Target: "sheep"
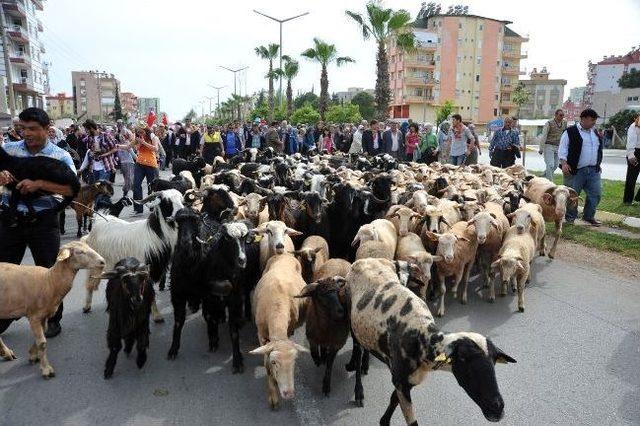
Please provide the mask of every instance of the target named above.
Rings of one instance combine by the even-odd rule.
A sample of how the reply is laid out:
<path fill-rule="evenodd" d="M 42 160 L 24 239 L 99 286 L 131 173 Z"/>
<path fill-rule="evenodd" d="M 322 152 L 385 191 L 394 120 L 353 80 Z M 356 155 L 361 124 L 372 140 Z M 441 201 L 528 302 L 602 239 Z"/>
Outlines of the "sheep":
<path fill-rule="evenodd" d="M 146 219 L 130 222 L 111 216 L 97 219 L 90 233 L 82 238 L 88 245 L 105 257 L 108 269 L 112 270 L 115 264 L 124 257 L 133 257 L 137 259 L 143 259 L 145 264 L 149 265 L 151 279 L 155 282 L 163 282 L 177 237 L 175 218 L 177 211 L 184 207 L 182 194 L 174 189 L 152 194 L 141 201 L 151 207 L 151 215 Z M 87 292 L 83 310 L 86 314 L 91 311 L 92 297 L 93 293 L 98 287 L 100 280 L 89 276 L 85 285 Z M 155 304 L 152 308 L 155 322 L 163 322 Z"/>
<path fill-rule="evenodd" d="M 542 208 L 539 204 L 533 203 L 526 203 L 511 214 L 507 215 L 508 218 L 512 219 L 512 224 L 516 226 L 519 233 L 529 232 L 533 237 L 540 256 L 545 256 L 545 245 L 546 231 L 545 222 L 542 213 Z"/>
<path fill-rule="evenodd" d="M 4 332 L 13 321 L 26 316 L 30 324 L 35 341 L 29 351 L 29 362 L 34 363 L 39 361 L 42 376 L 46 379 L 54 377 L 55 373 L 47 358 L 47 345 L 44 333 L 44 329 L 47 319 L 54 315 L 59 305 L 72 287 L 75 276 L 80 269 L 88 269 L 92 271 L 101 271 L 105 266 L 105 259 L 83 242 L 76 241 L 68 243 L 61 247 L 56 259 L 56 263 L 49 269 L 41 267 L 0 263 L 0 334 Z M 17 358 L 9 348 L 8 349 L 0 337 L 0 357 L 9 361 Z"/>
<path fill-rule="evenodd" d="M 29 215 L 35 215 L 32 203 L 33 199 L 38 196 L 38 193 L 30 194 L 22 194 L 16 185 L 23 180 L 28 179 L 35 181 L 40 180 L 48 181 L 60 185 L 70 186 L 72 190 L 72 195 L 63 197 L 63 200 L 57 208 L 61 211 L 65 209 L 77 195 L 80 189 L 80 183 L 75 172 L 64 163 L 59 160 L 40 155 L 31 157 L 15 157 L 10 155 L 0 146 L 0 171 L 8 171 L 13 177 L 16 182 L 6 186 L 11 192 L 9 207 L 11 215 L 10 219 L 15 221 L 19 201 L 23 201 L 28 209 Z"/>
<path fill-rule="evenodd" d="M 313 282 L 313 277 L 315 273 L 329 258 L 329 249 L 328 244 L 324 238 L 316 235 L 311 235 L 304 240 L 300 249 L 292 252 L 298 259 L 300 261 L 302 268 L 302 275 L 306 282 L 309 283 Z"/>
<path fill-rule="evenodd" d="M 457 296 L 458 285 L 462 282 L 463 286 L 462 295 L 460 299 L 462 304 L 467 304 L 467 289 L 470 272 L 475 260 L 478 243 L 474 230 L 469 227 L 468 222 L 462 221 L 453 225 L 450 231 L 442 234 L 428 233 L 428 237 L 433 241 L 438 243 L 436 254 L 442 256 L 442 260 L 436 262 L 438 279 L 440 286 L 440 299 L 437 314 L 441 318 L 445 313 L 446 277 L 454 276 L 454 285 L 451 290 L 455 299 Z"/>
<path fill-rule="evenodd" d="M 191 188 L 189 189 L 197 189 L 195 180 L 191 171 L 187 170 L 184 170 L 179 172 L 178 176 L 187 181 L 191 183 Z"/>
<path fill-rule="evenodd" d="M 397 243 L 397 236 L 396 229 L 390 221 L 386 219 L 377 219 L 368 224 L 362 225 L 355 236 L 352 242 L 352 247 L 359 243 L 361 244 L 368 240 L 381 241 L 387 247 L 392 259 L 395 254 Z"/>
<path fill-rule="evenodd" d="M 405 261 L 414 264 L 418 267 L 420 280 L 424 283 L 423 291 L 419 296 L 426 301 L 427 287 L 431 277 L 431 268 L 434 262 L 441 261 L 442 257 L 438 255 L 433 256 L 426 251 L 419 236 L 411 232 L 406 235 L 399 238 L 395 259 Z"/>
<path fill-rule="evenodd" d="M 534 236 L 529 232 L 521 232 L 515 224 L 508 230 L 503 244 L 496 261 L 492 263 L 491 267 L 500 271 L 502 282 L 500 295 L 505 296 L 507 292 L 507 284 L 512 283 L 512 289 L 514 288 L 513 281 L 517 282 L 518 302 L 518 308 L 519 312 L 524 312 L 524 289 L 526 282 L 530 281 L 531 267 L 535 255 L 536 247 Z M 495 299 L 495 293 L 493 283 L 490 286 L 490 293 Z"/>
<path fill-rule="evenodd" d="M 316 365 L 326 364 L 325 373 L 322 384 L 322 391 L 325 396 L 329 395 L 331 387 L 331 374 L 334 361 L 338 351 L 344 346 L 349 334 L 349 324 L 345 306 L 345 296 L 344 292 L 345 278 L 340 276 L 325 278 L 307 285 L 296 298 L 308 298 L 308 303 L 306 309 L 306 336 L 310 346 L 311 357 Z"/>
<path fill-rule="evenodd" d="M 260 224 L 268 221 L 268 210 L 266 207 L 266 197 L 255 193 L 250 193 L 245 196 L 243 200 L 239 203 L 240 213 L 243 217 L 251 221 L 255 227 Z"/>
<path fill-rule="evenodd" d="M 430 371 L 440 369 L 452 372 L 459 384 L 481 409 L 486 419 L 497 422 L 504 416 L 504 403 L 496 382 L 494 363 L 517 362 L 493 344 L 491 340 L 477 333 L 465 332 L 446 333 L 439 331 L 425 302 L 402 285 L 394 272 L 392 263 L 383 259 L 364 259 L 356 261 L 346 279 L 350 322 L 357 346 L 355 400 L 362 407 L 364 398 L 361 378 L 360 357 L 361 348 L 369 351 L 389 368 L 394 386 L 388 407 L 380 420 L 380 425 L 389 425 L 395 408 L 400 404 L 406 423 L 412 425 L 417 424 L 410 395 L 411 389 L 422 382 Z"/>
<path fill-rule="evenodd" d="M 478 265 L 484 278 L 485 286 L 491 286 L 491 264 L 495 259 L 501 247 L 504 236 L 510 225 L 508 220 L 499 204 L 491 202 L 484 203 L 484 211 L 477 213 L 468 222 L 469 226 L 474 226 L 479 246 L 477 253 L 477 259 Z M 489 296 L 488 302 L 492 302 L 496 299 L 493 294 Z"/>
<path fill-rule="evenodd" d="M 83 185 L 80 189 L 77 195 L 72 202 L 71 207 L 75 212 L 78 229 L 77 230 L 77 238 L 81 238 L 83 231 L 92 230 L 93 206 L 97 196 L 102 195 L 109 197 L 113 196 L 114 192 L 112 184 L 107 181 L 101 180 L 89 185 Z"/>
<path fill-rule="evenodd" d="M 360 244 L 356 252 L 355 259 L 374 258 L 384 258 L 389 260 L 393 260 L 395 255 L 395 250 L 391 250 L 389 246 L 381 241 L 369 240 Z"/>
<path fill-rule="evenodd" d="M 555 228 L 554 242 L 548 254 L 549 258 L 554 259 L 558 241 L 562 232 L 562 228 L 568 206 L 577 208 L 579 198 L 577 192 L 573 189 L 564 185 L 556 185 L 547 179 L 535 177 L 528 181 L 524 195 L 533 202 L 539 204 L 542 209 L 542 215 L 546 222 L 554 222 Z"/>
<path fill-rule="evenodd" d="M 112 378 L 118 354 L 122 347 L 122 339 L 125 343 L 124 351 L 127 356 L 131 353 L 134 343 L 136 343 L 137 351 L 136 365 L 141 369 L 146 364 L 149 341 L 149 319 L 155 294 L 152 283 L 149 279 L 149 268 L 134 258 L 128 257 L 116 263 L 114 270 L 103 273 L 100 278 L 109 280 L 106 287 L 107 310 L 109 314 L 109 325 L 107 333 L 107 342 L 110 353 L 106 362 L 104 372 L 104 379 Z"/>
<path fill-rule="evenodd" d="M 337 258 L 332 258 L 319 267 L 314 273 L 313 281 L 316 282 L 325 278 L 328 278 L 336 276 L 346 277 L 351 268 L 351 263 L 343 259 Z"/>
<path fill-rule="evenodd" d="M 415 227 L 413 223 L 413 219 L 420 218 L 420 214 L 407 207 L 400 205 L 394 205 L 389 208 L 385 218 L 392 222 L 397 232 L 397 235 L 401 237 L 405 236 L 409 232 L 413 232 Z"/>
<path fill-rule="evenodd" d="M 291 252 L 295 249 L 290 236 L 300 236 L 302 233 L 294 229 L 287 227 L 283 221 L 270 221 L 264 223 L 253 230 L 258 234 L 263 236 L 260 242 L 260 269 L 264 270 L 268 260 L 273 256 L 277 254 L 281 254 L 285 252 Z"/>
<path fill-rule="evenodd" d="M 300 294 L 306 285 L 301 275 L 301 266 L 295 257 L 287 253 L 272 256 L 267 263 L 264 272 L 255 289 L 253 299 L 254 317 L 260 346 L 248 353 L 264 356 L 264 365 L 267 371 L 268 390 L 267 400 L 272 410 L 279 408 L 280 399 L 290 399 L 294 397 L 294 376 L 295 362 L 298 352 L 310 352 L 305 348 L 290 339 L 296 328 L 300 327 L 304 322 L 307 300 L 294 297 Z"/>

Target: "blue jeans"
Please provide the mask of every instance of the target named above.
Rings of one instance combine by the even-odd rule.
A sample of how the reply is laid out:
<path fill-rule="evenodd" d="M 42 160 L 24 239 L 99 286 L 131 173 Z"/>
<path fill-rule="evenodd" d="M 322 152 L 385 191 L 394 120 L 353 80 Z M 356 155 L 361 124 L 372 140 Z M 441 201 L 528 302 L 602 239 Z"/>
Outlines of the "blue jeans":
<path fill-rule="evenodd" d="M 545 144 L 543 148 L 543 154 L 546 167 L 544 177 L 549 180 L 553 181 L 555 171 L 558 169 L 559 165 L 558 150 L 558 146 Z"/>
<path fill-rule="evenodd" d="M 93 176 L 94 182 L 96 182 L 100 180 L 108 180 L 109 178 L 109 172 L 108 172 L 105 170 L 94 170 L 93 172 Z"/>
<path fill-rule="evenodd" d="M 146 166 L 136 163 L 135 166 L 134 176 L 133 195 L 133 200 L 142 200 L 143 193 L 142 186 L 142 182 L 145 178 L 148 186 L 154 179 L 158 178 L 158 169 L 152 167 Z M 134 209 L 136 213 L 143 213 L 143 206 L 139 204 L 134 204 Z"/>
<path fill-rule="evenodd" d="M 595 219 L 596 209 L 601 199 L 602 186 L 601 185 L 601 174 L 596 166 L 589 166 L 578 169 L 577 174 L 564 177 L 564 184 L 574 189 L 580 195 L 582 190 L 584 190 L 586 197 L 583 213 L 583 219 L 588 220 Z M 571 221 L 576 220 L 578 212 L 576 208 L 567 207 L 566 220 Z"/>
<path fill-rule="evenodd" d="M 450 156 L 450 163 L 454 165 L 463 165 L 465 161 L 466 157 L 466 154 L 461 154 L 463 155 L 455 156 Z"/>

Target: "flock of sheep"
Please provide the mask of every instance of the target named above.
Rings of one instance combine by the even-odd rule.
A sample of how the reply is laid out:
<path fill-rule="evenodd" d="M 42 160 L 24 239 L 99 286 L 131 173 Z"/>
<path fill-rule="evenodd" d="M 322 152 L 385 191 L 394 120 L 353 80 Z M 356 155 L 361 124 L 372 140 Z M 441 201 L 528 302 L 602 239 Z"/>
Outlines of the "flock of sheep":
<path fill-rule="evenodd" d="M 202 310 L 207 323 L 210 350 L 217 349 L 219 323 L 228 321 L 234 350 L 233 373 L 243 372 L 238 333 L 243 319 L 254 318 L 259 346 L 249 353 L 263 356 L 267 375 L 269 407 L 276 409 L 282 399 L 294 398 L 294 367 L 297 354 L 310 351 L 315 364 L 327 366 L 321 391 L 330 394 L 332 365 L 338 351 L 352 335 L 353 351 L 347 369 L 355 372 L 355 401 L 363 405 L 362 375 L 368 372 L 369 353 L 388 365 L 394 389 L 380 424 L 388 424 L 398 404 L 408 425 L 416 423 L 409 391 L 435 369 L 451 371 L 488 420 L 497 421 L 503 416 L 504 404 L 495 378 L 494 363 L 516 362 L 485 336 L 470 332 L 444 333 L 438 329 L 427 303 L 435 299 L 437 316 L 444 316 L 448 280 L 452 281 L 450 291 L 463 304 L 467 303 L 467 285 L 474 265 L 480 273 L 487 302 L 495 301 L 494 280 L 500 280 L 499 295 L 506 296 L 509 285 L 517 295 L 519 312 L 525 312 L 524 292 L 535 256 L 545 256 L 545 221 L 556 224 L 555 239 L 547 256 L 553 258 L 567 205 L 577 205 L 578 197 L 574 190 L 528 174 L 518 165 L 504 170 L 482 165 L 460 167 L 440 164 L 399 163 L 387 155 L 370 158 L 343 155 L 287 156 L 266 152 L 249 152 L 230 163 L 218 158 L 212 166 L 193 160 L 182 165 L 173 180 L 155 182 L 156 191 L 143 201 L 152 210 L 150 217 L 129 223 L 108 212 L 98 215 L 88 236 L 63 246 L 52 269 L 0 264 L 0 334 L 15 319 L 27 316 L 36 341 L 29 351 L 30 362 L 39 361 L 43 377 L 54 377 L 54 371 L 47 359 L 43 326 L 70 289 L 78 269 L 89 269 L 85 313 L 91 310 L 91 295 L 102 279 L 108 279 L 107 299 L 110 318 L 108 334 L 109 355 L 104 378 L 111 377 L 122 342 L 128 354 L 136 342 L 139 368 L 145 364 L 151 312 L 155 321 L 163 320 L 157 310 L 152 283 L 163 283 L 171 263 L 171 300 L 174 307 L 174 335 L 168 359 L 177 357 L 186 306 Z M 305 324 L 309 350 L 290 339 L 296 329 Z M 0 358 L 14 360 L 14 354 L 0 339 Z"/>

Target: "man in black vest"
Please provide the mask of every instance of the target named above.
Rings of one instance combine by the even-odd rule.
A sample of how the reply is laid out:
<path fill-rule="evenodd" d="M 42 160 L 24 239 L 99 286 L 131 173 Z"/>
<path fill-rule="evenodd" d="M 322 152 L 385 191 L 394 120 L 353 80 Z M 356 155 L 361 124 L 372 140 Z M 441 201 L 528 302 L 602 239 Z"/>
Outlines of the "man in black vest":
<path fill-rule="evenodd" d="M 561 137 L 558 154 L 562 171 L 564 175 L 564 184 L 574 189 L 579 195 L 583 189 L 586 193 L 586 197 L 583 215 L 583 220 L 595 226 L 600 226 L 600 222 L 595 219 L 596 210 L 601 198 L 601 166 L 603 154 L 603 138 L 595 131 L 595 125 L 598 115 L 593 109 L 585 109 L 580 115 L 580 123 L 567 128 Z M 567 206 L 566 221 L 572 224 L 577 217 L 577 207 Z"/>

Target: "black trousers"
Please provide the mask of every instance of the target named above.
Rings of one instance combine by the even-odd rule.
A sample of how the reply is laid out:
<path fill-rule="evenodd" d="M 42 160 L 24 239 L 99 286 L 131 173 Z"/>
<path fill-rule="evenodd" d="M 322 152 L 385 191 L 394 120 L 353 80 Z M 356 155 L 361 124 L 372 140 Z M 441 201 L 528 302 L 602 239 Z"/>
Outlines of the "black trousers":
<path fill-rule="evenodd" d="M 623 202 L 627 203 L 631 203 L 634 198 L 635 187 L 637 179 L 640 173 L 640 149 L 635 149 L 634 154 L 636 158 L 639 162 L 634 166 L 630 164 L 628 160 L 627 161 L 628 168 L 627 169 L 625 185 L 623 200 Z M 640 201 L 640 187 L 635 196 L 635 201 Z"/>
<path fill-rule="evenodd" d="M 49 268 L 54 265 L 60 248 L 59 213 L 53 213 L 44 216 L 38 219 L 34 222 L 25 223 L 20 221 L 16 227 L 7 227 L 0 220 L 0 262 L 19 264 L 22 262 L 27 247 L 31 250 L 35 265 Z M 62 316 L 63 308 L 63 304 L 61 303 L 56 313 L 49 320 L 49 322 L 59 322 Z"/>
<path fill-rule="evenodd" d="M 497 167 L 504 168 L 509 167 L 515 164 L 515 151 L 495 149 L 492 154 L 490 165 Z"/>

